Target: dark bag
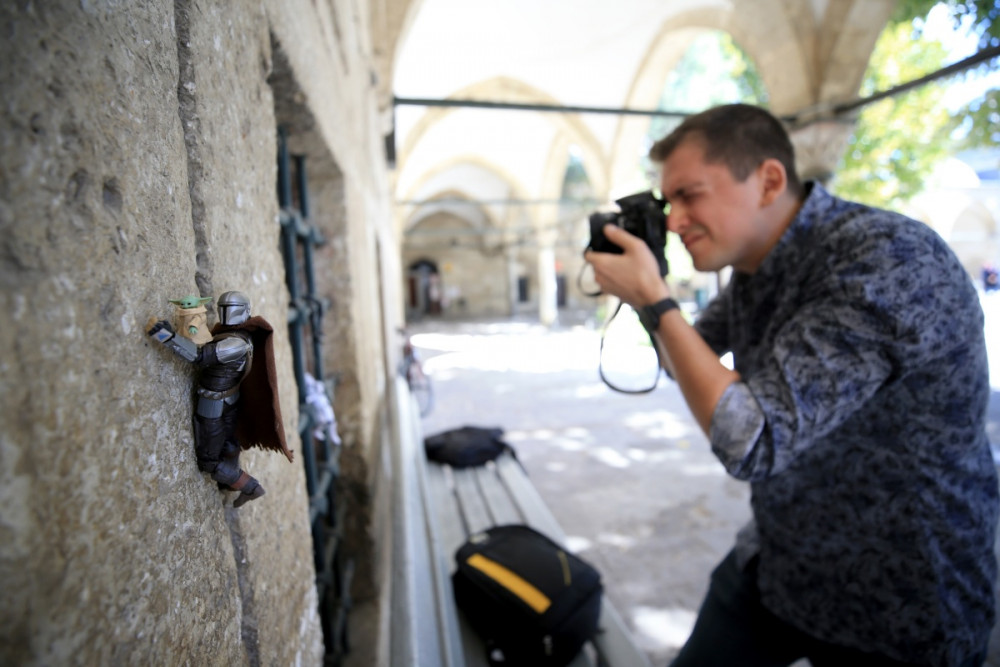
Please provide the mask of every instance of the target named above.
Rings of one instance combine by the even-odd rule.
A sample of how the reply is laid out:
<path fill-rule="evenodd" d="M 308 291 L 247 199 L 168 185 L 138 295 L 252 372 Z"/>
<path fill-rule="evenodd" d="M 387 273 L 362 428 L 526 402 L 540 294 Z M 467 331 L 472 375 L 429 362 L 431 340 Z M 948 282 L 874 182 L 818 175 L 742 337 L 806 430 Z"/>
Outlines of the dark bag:
<path fill-rule="evenodd" d="M 599 572 L 585 561 L 566 551 L 548 537 L 525 525 L 515 524 L 494 527 L 472 537 L 456 551 L 457 570 L 451 575 L 456 603 L 471 625 L 484 640 L 492 662 L 498 649 L 502 654 L 503 664 L 517 666 L 549 666 L 560 667 L 569 663 L 596 632 L 601 604 L 602 586 Z"/>
<path fill-rule="evenodd" d="M 505 451 L 513 451 L 512 447 L 502 440 L 503 430 L 499 428 L 489 428 L 470 426 L 465 426 L 427 437 L 424 439 L 425 452 L 428 459 L 460 468 L 481 465 L 496 458 Z"/>

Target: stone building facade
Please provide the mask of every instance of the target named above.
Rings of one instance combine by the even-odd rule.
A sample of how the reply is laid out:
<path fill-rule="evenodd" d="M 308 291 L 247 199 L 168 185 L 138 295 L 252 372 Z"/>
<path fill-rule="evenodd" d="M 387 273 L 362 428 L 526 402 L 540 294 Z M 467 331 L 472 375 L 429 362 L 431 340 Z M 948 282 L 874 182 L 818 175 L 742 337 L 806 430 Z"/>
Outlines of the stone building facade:
<path fill-rule="evenodd" d="M 322 664 L 325 622 L 317 595 L 313 511 L 303 468 L 294 338 L 286 331 L 292 304 L 286 282 L 276 181 L 279 137 L 308 164 L 309 220 L 324 240 L 313 258 L 317 296 L 326 304 L 321 354 L 331 378 L 342 446 L 337 496 L 348 507 L 343 548 L 353 561 L 351 632 L 354 664 L 389 664 L 392 642 L 383 612 L 392 593 L 387 554 L 393 547 L 391 508 L 394 383 L 407 307 L 424 293 L 407 281 L 423 259 L 450 277 L 440 293 L 471 314 L 530 307 L 549 322 L 565 278 L 575 275 L 584 229 L 556 230 L 550 213 L 508 207 L 393 206 L 393 200 L 505 196 L 523 200 L 557 198 L 569 145 L 579 145 L 601 200 L 627 186 L 624 141 L 638 131 L 629 122 L 597 131 L 578 118 L 562 119 L 538 153 L 523 152 L 520 166 L 447 154 L 431 160 L 420 149 L 435 125 L 461 116 L 430 111 L 395 142 L 396 167 L 388 163 L 385 138 L 403 125 L 393 114 L 393 94 L 406 38 L 422 36 L 415 19 L 435 0 L 146 0 L 19 0 L 0 5 L 0 305 L 7 318 L 0 331 L 0 662 L 7 664 Z M 191 425 L 193 369 L 146 340 L 146 321 L 170 314 L 169 299 L 191 294 L 214 296 L 233 288 L 249 294 L 255 312 L 273 323 L 283 422 L 296 462 L 253 449 L 241 459 L 268 494 L 238 510 L 195 465 Z M 772 90 L 772 105 L 779 114 L 812 109 L 855 93 L 872 45 L 893 3 L 855 0 L 782 0 L 715 2 L 657 3 L 666 9 L 615 105 L 648 107 L 675 54 L 668 45 L 692 26 L 731 30 L 754 55 Z M 846 135 L 840 125 L 812 123 L 807 112 L 796 128 L 808 169 L 824 171 Z M 440 93 L 524 101 L 558 97 L 493 74 Z M 406 245 L 404 233 L 418 225 L 451 240 L 439 248 L 432 235 Z"/>

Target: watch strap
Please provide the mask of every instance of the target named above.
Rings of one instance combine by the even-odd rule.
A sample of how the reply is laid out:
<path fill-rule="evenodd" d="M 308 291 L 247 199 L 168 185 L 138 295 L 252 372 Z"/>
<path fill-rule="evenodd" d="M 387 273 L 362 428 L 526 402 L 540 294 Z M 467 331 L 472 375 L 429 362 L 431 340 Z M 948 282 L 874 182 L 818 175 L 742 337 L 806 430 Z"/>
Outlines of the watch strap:
<path fill-rule="evenodd" d="M 663 314 L 672 310 L 680 308 L 678 302 L 672 298 L 668 297 L 649 305 L 644 306 L 638 309 L 637 313 L 641 322 L 646 330 L 652 333 L 658 329 L 660 319 Z"/>

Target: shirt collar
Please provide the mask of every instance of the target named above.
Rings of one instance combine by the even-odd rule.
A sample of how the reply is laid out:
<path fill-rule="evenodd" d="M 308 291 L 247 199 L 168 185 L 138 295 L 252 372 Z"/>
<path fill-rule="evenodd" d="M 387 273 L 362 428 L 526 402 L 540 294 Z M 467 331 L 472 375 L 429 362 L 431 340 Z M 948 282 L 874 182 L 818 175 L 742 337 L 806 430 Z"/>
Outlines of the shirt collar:
<path fill-rule="evenodd" d="M 792 253 L 797 245 L 796 240 L 806 235 L 820 217 L 820 212 L 828 206 L 832 197 L 818 181 L 808 181 L 803 185 L 806 196 L 801 207 L 785 231 L 763 260 L 755 273 L 751 277 L 743 273 L 744 279 L 759 277 L 765 279 L 770 279 L 787 268 L 786 259 Z"/>

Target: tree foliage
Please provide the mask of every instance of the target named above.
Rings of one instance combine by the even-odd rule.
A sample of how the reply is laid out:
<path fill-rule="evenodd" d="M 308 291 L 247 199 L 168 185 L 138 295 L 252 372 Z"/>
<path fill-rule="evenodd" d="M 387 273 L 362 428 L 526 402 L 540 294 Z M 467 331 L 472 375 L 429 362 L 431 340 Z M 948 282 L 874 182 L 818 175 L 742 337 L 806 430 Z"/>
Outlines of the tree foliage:
<path fill-rule="evenodd" d="M 750 59 L 727 32 L 707 31 L 694 40 L 667 78 L 658 108 L 664 110 L 690 112 L 694 113 L 719 104 L 742 102 L 765 105 L 768 97 L 762 78 Z M 668 134 L 679 122 L 677 118 L 657 117 L 652 120 L 649 135 L 654 141 Z"/>
<path fill-rule="evenodd" d="M 956 30 L 964 29 L 968 22 L 968 27 L 978 38 L 979 49 L 1000 45 L 1000 0 L 898 0 L 893 19 L 894 23 L 909 22 L 926 16 L 936 4 L 945 4 L 951 14 Z"/>
<path fill-rule="evenodd" d="M 927 177 L 942 159 L 963 149 L 1000 146 L 1000 90 L 990 90 L 964 107 L 951 111 L 947 108 L 948 88 L 958 80 L 973 81 L 990 70 L 988 64 L 955 77 L 936 81 L 906 94 L 870 105 L 860 113 L 849 147 L 837 171 L 834 188 L 838 194 L 879 206 L 896 207 L 920 192 Z M 941 44 L 925 36 L 928 14 L 940 4 L 947 9 L 956 31 L 974 35 L 979 49 L 1000 45 L 1000 0 L 900 0 L 891 21 L 879 38 L 860 92 L 863 97 L 938 71 L 949 62 L 949 55 Z"/>
<path fill-rule="evenodd" d="M 986 92 L 983 98 L 973 102 L 956 114 L 954 122 L 958 134 L 962 135 L 958 145 L 961 149 L 987 147 L 1000 148 L 1000 89 L 993 89 Z"/>
<path fill-rule="evenodd" d="M 927 177 L 939 161 L 950 153 L 951 120 L 944 103 L 944 86 L 940 83 L 931 83 L 899 96 L 891 97 L 865 107 L 858 117 L 855 129 L 834 179 L 833 188 L 836 193 L 847 198 L 879 206 L 894 208 L 920 192 Z M 910 22 L 889 24 L 881 35 L 872 56 L 860 93 L 867 96 L 921 76 L 942 66 L 947 55 L 940 43 L 914 39 Z"/>

